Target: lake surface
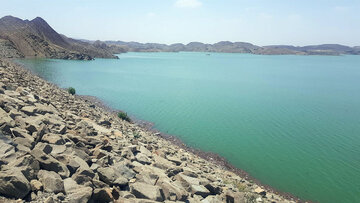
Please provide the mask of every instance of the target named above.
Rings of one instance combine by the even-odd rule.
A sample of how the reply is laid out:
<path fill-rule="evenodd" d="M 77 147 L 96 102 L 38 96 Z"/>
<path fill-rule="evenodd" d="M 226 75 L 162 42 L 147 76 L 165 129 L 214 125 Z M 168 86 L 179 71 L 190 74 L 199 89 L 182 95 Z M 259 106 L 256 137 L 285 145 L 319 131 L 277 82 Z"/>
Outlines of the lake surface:
<path fill-rule="evenodd" d="M 360 202 L 360 56 L 264 56 L 243 54 L 205 53 L 187 53 L 128 53 L 119 55 L 120 60 L 110 59 L 98 59 L 92 61 L 40 60 L 21 60 L 25 65 L 42 77 L 62 87 L 75 87 L 78 94 L 97 96 L 113 108 L 124 110 L 139 119 L 153 122 L 160 131 L 177 136 L 187 144 L 200 149 L 217 153 L 225 157 L 235 166 L 243 169 L 262 182 L 282 191 L 289 192 L 302 198 L 322 202 Z"/>

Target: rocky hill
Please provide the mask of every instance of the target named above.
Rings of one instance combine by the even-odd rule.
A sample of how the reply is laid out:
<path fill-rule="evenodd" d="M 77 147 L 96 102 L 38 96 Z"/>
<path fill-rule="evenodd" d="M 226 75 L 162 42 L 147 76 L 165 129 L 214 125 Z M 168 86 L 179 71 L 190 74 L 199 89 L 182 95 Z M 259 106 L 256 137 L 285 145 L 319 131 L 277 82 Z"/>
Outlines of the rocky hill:
<path fill-rule="evenodd" d="M 40 57 L 66 59 L 76 59 L 89 60 L 96 57 L 105 58 L 117 58 L 106 48 L 99 48 L 89 43 L 84 42 L 72 39 L 58 33 L 52 28 L 49 25 L 46 21 L 39 17 L 29 21 L 10 16 L 6 16 L 0 19 L 0 56 L 7 57 L 12 57 L 16 58 L 21 57 Z"/>
<path fill-rule="evenodd" d="M 71 203 L 102 202 L 193 202 L 197 203 L 244 202 L 294 202 L 298 199 L 286 198 L 261 185 L 256 184 L 245 176 L 241 177 L 233 172 L 226 170 L 225 166 L 211 158 L 211 162 L 201 158 L 183 146 L 175 145 L 160 137 L 155 133 L 142 128 L 135 124 L 120 119 L 113 113 L 82 97 L 70 95 L 67 91 L 60 89 L 7 60 L 0 59 L 0 202 L 66 202 Z"/>
<path fill-rule="evenodd" d="M 185 45 L 180 43 L 168 45 L 164 44 L 150 43 L 126 42 L 120 41 L 104 41 L 108 45 L 120 45 L 124 47 L 126 51 L 135 52 L 177 52 L 181 51 L 198 52 L 212 52 L 235 53 L 244 53 L 264 55 L 341 55 L 345 54 L 356 55 L 360 55 L 360 51 L 358 47 L 351 47 L 340 45 L 334 44 L 330 44 L 311 46 L 298 47 L 285 45 L 263 46 L 263 47 L 254 45 L 250 43 L 242 42 L 234 42 L 224 41 L 213 44 L 206 44 L 199 42 L 192 42 Z"/>

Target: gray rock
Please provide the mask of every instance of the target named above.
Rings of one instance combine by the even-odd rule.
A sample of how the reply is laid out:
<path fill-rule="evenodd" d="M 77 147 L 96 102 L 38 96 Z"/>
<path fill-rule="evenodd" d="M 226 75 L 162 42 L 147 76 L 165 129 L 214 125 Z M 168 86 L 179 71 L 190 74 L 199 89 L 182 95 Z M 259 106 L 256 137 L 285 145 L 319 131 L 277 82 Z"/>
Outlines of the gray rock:
<path fill-rule="evenodd" d="M 0 126 L 2 126 L 7 123 L 11 123 L 14 122 L 12 118 L 8 115 L 6 111 L 4 111 L 1 107 L 0 110 Z"/>
<path fill-rule="evenodd" d="M 42 141 L 45 142 L 50 143 L 48 144 L 63 145 L 65 144 L 65 142 L 61 135 L 55 134 L 46 134 L 42 137 Z"/>
<path fill-rule="evenodd" d="M 90 187 L 83 187 L 76 189 L 71 192 L 67 197 L 69 203 L 87 203 L 91 197 L 93 192 L 93 189 Z"/>
<path fill-rule="evenodd" d="M 17 137 L 13 140 L 17 145 L 21 145 L 26 147 L 30 149 L 33 149 L 35 143 L 32 138 L 32 140 L 25 138 L 21 137 Z"/>
<path fill-rule="evenodd" d="M 53 148 L 50 144 L 41 142 L 40 142 L 36 144 L 34 148 L 34 150 L 40 150 L 46 154 L 50 154 L 53 150 Z"/>
<path fill-rule="evenodd" d="M 36 111 L 36 107 L 34 106 L 25 106 L 21 108 L 21 111 L 25 113 L 25 114 L 29 116 L 33 116 L 34 115 Z"/>
<path fill-rule="evenodd" d="M 25 156 L 20 157 L 14 161 L 10 163 L 6 166 L 4 168 L 11 170 L 14 168 L 16 168 L 22 172 L 23 174 L 27 179 L 29 181 L 33 179 L 36 179 L 38 171 L 40 170 L 40 166 L 39 163 L 33 156 L 29 155 L 25 155 Z"/>
<path fill-rule="evenodd" d="M 145 183 L 137 182 L 130 186 L 130 190 L 132 194 L 134 194 L 137 198 L 141 198 L 148 199 L 156 201 L 164 201 L 164 197 L 162 189 L 161 189 L 157 186 L 150 185 Z"/>
<path fill-rule="evenodd" d="M 134 171 L 129 168 L 123 164 L 116 164 L 115 163 L 114 168 L 119 174 L 120 172 L 120 175 L 128 179 L 130 179 L 134 177 L 135 177 L 135 175 Z"/>
<path fill-rule="evenodd" d="M 39 181 L 43 184 L 44 190 L 45 192 L 56 193 L 63 192 L 65 191 L 64 186 L 63 180 L 61 179 L 60 175 L 52 171 L 50 171 L 40 170 L 38 174 Z"/>
<path fill-rule="evenodd" d="M 157 185 L 163 190 L 163 192 L 165 199 L 173 201 L 185 201 L 188 196 L 186 190 L 185 190 L 180 186 L 172 184 L 169 180 L 165 179 L 161 178 L 163 179 L 158 180 L 156 184 Z"/>
<path fill-rule="evenodd" d="M 0 171 L 0 194 L 7 197 L 14 198 L 21 198 L 21 199 L 28 195 L 31 190 L 31 187 L 29 182 L 22 173 L 18 170 L 9 170 L 7 171 Z"/>
<path fill-rule="evenodd" d="M 151 164 L 151 160 L 145 155 L 141 153 L 138 153 L 135 157 L 138 162 L 142 164 Z"/>
<path fill-rule="evenodd" d="M 200 202 L 202 203 L 221 203 L 223 202 L 221 198 L 218 196 L 209 196 L 207 197 Z"/>
<path fill-rule="evenodd" d="M 128 179 L 122 176 L 122 174 L 113 167 L 108 167 L 104 168 L 98 168 L 97 170 L 99 177 L 99 179 L 107 184 L 113 186 L 111 185 L 126 186 L 128 183 Z"/>
<path fill-rule="evenodd" d="M 5 165 L 12 161 L 16 159 L 15 147 L 10 144 L 12 142 L 7 137 L 1 134 L 1 131 L 0 133 L 0 165 L 5 164 Z"/>
<path fill-rule="evenodd" d="M 34 142 L 34 138 L 30 135 L 28 134 L 26 130 L 16 127 L 14 128 L 12 128 L 11 131 L 13 136 L 16 137 L 20 137 L 25 138 L 31 141 L 32 142 Z"/>
<path fill-rule="evenodd" d="M 169 156 L 165 157 L 170 161 L 174 163 L 178 166 L 181 165 L 182 162 L 179 158 L 171 156 Z"/>
<path fill-rule="evenodd" d="M 44 203 L 56 203 L 53 197 L 49 197 L 45 199 Z"/>
<path fill-rule="evenodd" d="M 91 199 L 94 202 L 101 202 L 108 203 L 113 201 L 113 197 L 111 193 L 111 189 L 109 188 L 97 188 L 99 189 L 94 189 L 93 195 Z"/>
<path fill-rule="evenodd" d="M 74 179 L 70 178 L 66 178 L 64 181 L 64 189 L 66 194 L 69 194 L 78 189 L 82 187 L 83 186 L 78 185 Z"/>
<path fill-rule="evenodd" d="M 39 191 L 43 189 L 43 185 L 40 181 L 36 180 L 31 180 L 30 183 L 32 192 L 33 191 Z"/>
<path fill-rule="evenodd" d="M 181 173 L 177 175 L 174 178 L 180 181 L 182 185 L 187 191 L 192 193 L 193 194 L 199 195 L 203 197 L 210 195 L 210 191 L 207 189 L 202 185 L 200 185 L 200 180 L 196 178 L 187 176 Z"/>
<path fill-rule="evenodd" d="M 58 161 L 52 157 L 46 154 L 42 151 L 38 149 L 34 149 L 31 153 L 34 157 L 35 159 L 39 161 L 40 165 L 41 168 L 49 171 L 53 171 L 57 173 L 63 177 L 69 177 L 70 173 L 66 166 L 62 163 Z"/>
<path fill-rule="evenodd" d="M 208 191 L 203 185 L 191 185 L 191 192 L 194 194 L 199 195 L 205 198 L 206 197 L 209 195 L 210 195 L 209 189 Z"/>

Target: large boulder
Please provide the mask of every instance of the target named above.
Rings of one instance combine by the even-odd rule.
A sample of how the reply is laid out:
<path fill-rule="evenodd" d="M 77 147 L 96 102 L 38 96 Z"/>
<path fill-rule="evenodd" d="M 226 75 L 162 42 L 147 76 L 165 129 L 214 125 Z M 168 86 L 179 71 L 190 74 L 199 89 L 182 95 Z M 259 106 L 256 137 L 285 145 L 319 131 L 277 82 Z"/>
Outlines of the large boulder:
<path fill-rule="evenodd" d="M 75 190 L 67 196 L 68 200 L 69 203 L 87 203 L 91 197 L 93 192 L 93 189 L 90 187 L 82 187 L 80 188 Z"/>
<path fill-rule="evenodd" d="M 141 198 L 148 199 L 156 201 L 164 201 L 164 197 L 162 189 L 160 187 L 151 185 L 144 183 L 140 182 L 136 182 L 130 186 L 130 190 L 132 194 L 134 194 L 137 198 Z"/>
<path fill-rule="evenodd" d="M 10 128 L 14 127 L 15 126 L 15 122 L 1 107 L 0 109 L 0 132 L 2 131 L 6 133 L 11 134 Z"/>
<path fill-rule="evenodd" d="M 193 194 L 199 195 L 203 197 L 210 195 L 210 191 L 202 185 L 200 184 L 200 180 L 196 178 L 185 175 L 181 173 L 175 176 L 176 181 L 177 180 L 180 181 L 182 185 L 187 191 L 192 193 Z"/>
<path fill-rule="evenodd" d="M 135 157 L 136 160 L 140 163 L 145 165 L 147 164 L 151 164 L 151 159 L 147 158 L 149 157 L 144 154 L 140 153 L 138 153 Z"/>
<path fill-rule="evenodd" d="M 22 173 L 21 171 L 13 169 L 14 170 L 0 171 L 0 194 L 7 197 L 14 198 L 23 198 L 28 195 L 31 190 L 31 187 L 29 182 Z"/>
<path fill-rule="evenodd" d="M 48 192 L 53 193 L 65 192 L 63 180 L 61 179 L 60 175 L 54 172 L 55 171 L 50 171 L 40 170 L 38 174 L 39 181 L 43 184 L 44 190 L 44 191 Z"/>
<path fill-rule="evenodd" d="M 11 170 L 15 168 L 16 168 L 22 172 L 23 174 L 27 179 L 29 181 L 37 178 L 37 174 L 40 169 L 40 167 L 39 163 L 33 156 L 29 155 L 25 155 L 25 156 L 20 157 L 14 161 L 3 167 L 6 169 Z"/>
<path fill-rule="evenodd" d="M 5 165 L 12 161 L 16 159 L 15 147 L 9 143 L 11 143 L 11 140 L 9 139 L 0 132 L 0 166 L 4 164 Z"/>
<path fill-rule="evenodd" d="M 106 167 L 104 168 L 98 168 L 97 170 L 100 180 L 104 182 L 109 185 L 116 185 L 121 186 L 119 187 L 126 186 L 128 183 L 128 179 L 122 176 L 122 174 L 113 167 Z"/>
<path fill-rule="evenodd" d="M 91 199 L 94 202 L 102 202 L 107 203 L 112 202 L 114 198 L 113 197 L 112 192 L 110 188 L 96 188 L 98 189 L 94 189 L 93 195 Z"/>
<path fill-rule="evenodd" d="M 91 187 L 81 186 L 83 185 L 78 185 L 76 181 L 71 178 L 68 178 L 64 180 L 64 188 L 69 200 L 69 202 L 78 203 L 84 203 L 88 202 L 92 195 L 93 190 Z"/>
<path fill-rule="evenodd" d="M 157 185 L 163 190 L 163 192 L 165 199 L 173 201 L 185 201 L 188 196 L 188 195 L 185 189 L 184 190 L 181 186 L 171 183 L 170 180 L 163 178 L 162 178 L 158 180 L 156 184 Z"/>
<path fill-rule="evenodd" d="M 66 165 L 58 161 L 54 158 L 46 154 L 42 151 L 38 149 L 34 149 L 31 153 L 34 157 L 35 159 L 39 161 L 41 169 L 44 169 L 49 171 L 53 171 L 59 174 L 60 176 L 65 177 L 69 177 L 70 173 Z"/>
<path fill-rule="evenodd" d="M 50 144 L 60 145 L 64 145 L 65 144 L 65 140 L 63 139 L 61 135 L 55 134 L 48 133 L 50 134 L 46 134 L 42 137 L 42 141 Z"/>
<path fill-rule="evenodd" d="M 125 165 L 121 163 L 118 163 L 113 166 L 115 171 L 116 171 L 122 176 L 128 179 L 133 179 L 131 178 L 135 177 L 135 172 L 131 169 Z"/>

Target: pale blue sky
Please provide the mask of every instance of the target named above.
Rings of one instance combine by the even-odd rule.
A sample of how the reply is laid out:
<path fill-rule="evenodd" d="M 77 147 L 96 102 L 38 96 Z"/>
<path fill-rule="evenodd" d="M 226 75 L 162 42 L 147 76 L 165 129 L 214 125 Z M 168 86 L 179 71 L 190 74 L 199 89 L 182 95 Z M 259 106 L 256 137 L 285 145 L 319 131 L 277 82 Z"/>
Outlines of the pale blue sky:
<path fill-rule="evenodd" d="M 57 31 L 70 37 L 87 39 L 114 40 L 168 43 L 198 41 L 208 43 L 212 43 L 224 40 L 235 41 L 245 41 L 260 45 L 284 44 L 303 45 L 329 43 L 337 43 L 354 46 L 360 45 L 360 0 L 126 0 L 0 0 L 0 16 L 11 15 L 25 19 L 32 19 L 38 16 L 42 17 Z"/>

